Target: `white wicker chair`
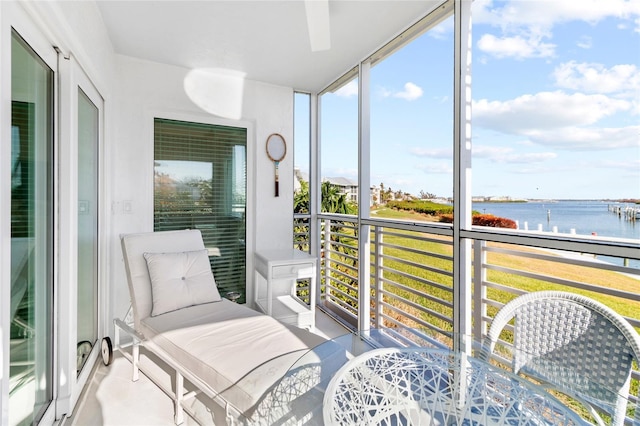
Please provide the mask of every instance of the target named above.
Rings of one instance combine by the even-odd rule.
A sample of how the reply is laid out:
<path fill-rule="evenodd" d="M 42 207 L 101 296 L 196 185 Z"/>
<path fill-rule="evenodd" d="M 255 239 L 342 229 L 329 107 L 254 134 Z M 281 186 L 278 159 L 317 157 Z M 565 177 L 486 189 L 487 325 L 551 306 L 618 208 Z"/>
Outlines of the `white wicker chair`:
<path fill-rule="evenodd" d="M 513 333 L 514 337 L 512 357 L 512 368 L 515 373 L 535 377 L 579 400 L 589 408 L 598 422 L 604 424 L 594 407 L 612 416 L 612 425 L 623 425 L 625 421 L 633 360 L 640 361 L 640 336 L 624 318 L 601 303 L 580 295 L 556 291 L 541 291 L 522 295 L 508 303 L 498 312 L 490 326 L 485 357 L 494 352 L 496 343 L 507 324 L 515 318 Z M 634 424 L 640 424 L 640 409 L 636 409 Z"/>

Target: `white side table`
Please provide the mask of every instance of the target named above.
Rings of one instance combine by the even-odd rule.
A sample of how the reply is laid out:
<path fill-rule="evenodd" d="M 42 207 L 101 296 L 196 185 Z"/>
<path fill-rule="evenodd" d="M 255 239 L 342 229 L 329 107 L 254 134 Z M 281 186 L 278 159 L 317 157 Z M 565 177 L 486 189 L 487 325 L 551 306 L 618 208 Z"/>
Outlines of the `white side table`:
<path fill-rule="evenodd" d="M 305 252 L 293 249 L 284 250 L 268 250 L 255 253 L 255 269 L 256 275 L 255 280 L 254 303 L 257 309 L 283 322 L 295 325 L 302 328 L 308 328 L 312 330 L 315 326 L 315 296 L 317 259 Z M 309 279 L 309 305 L 298 298 L 296 292 L 296 283 L 297 279 Z"/>

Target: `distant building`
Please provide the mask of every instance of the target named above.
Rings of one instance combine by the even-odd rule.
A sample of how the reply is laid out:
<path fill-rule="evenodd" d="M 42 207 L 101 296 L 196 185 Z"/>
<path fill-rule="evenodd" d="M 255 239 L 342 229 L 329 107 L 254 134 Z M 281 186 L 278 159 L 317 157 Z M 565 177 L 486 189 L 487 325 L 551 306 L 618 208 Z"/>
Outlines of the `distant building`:
<path fill-rule="evenodd" d="M 301 183 L 302 181 L 307 182 L 309 182 L 309 178 L 308 173 L 303 172 L 298 168 L 294 168 L 294 177 L 295 175 L 294 184 L 294 193 L 300 192 L 301 188 Z"/>
<path fill-rule="evenodd" d="M 370 192 L 370 207 L 372 206 L 381 204 L 381 192 L 380 188 L 375 185 L 371 187 Z"/>
<path fill-rule="evenodd" d="M 341 194 L 345 194 L 347 200 L 353 203 L 358 203 L 358 184 L 350 179 L 342 177 L 328 177 L 323 179 L 323 182 L 327 181 L 331 184 L 339 188 Z"/>
<path fill-rule="evenodd" d="M 507 196 L 492 196 L 487 198 L 487 201 L 499 202 L 503 202 L 512 201 L 511 197 Z"/>
<path fill-rule="evenodd" d="M 473 196 L 472 198 L 472 202 L 520 202 L 527 201 L 526 199 L 520 198 L 514 198 L 510 196 Z"/>
<path fill-rule="evenodd" d="M 358 183 L 344 177 L 329 177 L 322 179 L 339 188 L 340 194 L 346 195 L 347 201 L 358 204 Z M 295 177 L 294 182 L 294 194 L 301 190 L 301 182 L 309 182 L 309 178 L 308 174 L 303 172 L 299 168 L 294 168 L 294 173 Z M 372 206 L 376 204 L 380 204 L 381 197 L 380 188 L 373 186 L 370 189 L 370 200 L 369 205 Z"/>

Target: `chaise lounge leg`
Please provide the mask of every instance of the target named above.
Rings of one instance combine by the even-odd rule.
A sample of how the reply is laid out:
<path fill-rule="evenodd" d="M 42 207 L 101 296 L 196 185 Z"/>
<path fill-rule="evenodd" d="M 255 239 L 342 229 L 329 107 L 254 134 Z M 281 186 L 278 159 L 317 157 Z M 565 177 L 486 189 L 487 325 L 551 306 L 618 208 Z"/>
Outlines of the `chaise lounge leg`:
<path fill-rule="evenodd" d="M 139 342 L 138 340 L 134 338 L 132 349 L 132 364 L 133 370 L 132 377 L 132 381 L 136 382 L 139 378 Z"/>
<path fill-rule="evenodd" d="M 176 425 L 182 424 L 184 420 L 184 411 L 182 405 L 184 397 L 184 383 L 182 374 L 176 371 L 175 394 L 175 416 L 174 420 Z"/>
<path fill-rule="evenodd" d="M 230 413 L 230 408 L 228 402 L 225 406 L 225 410 L 227 426 L 234 426 L 235 422 L 233 417 Z"/>

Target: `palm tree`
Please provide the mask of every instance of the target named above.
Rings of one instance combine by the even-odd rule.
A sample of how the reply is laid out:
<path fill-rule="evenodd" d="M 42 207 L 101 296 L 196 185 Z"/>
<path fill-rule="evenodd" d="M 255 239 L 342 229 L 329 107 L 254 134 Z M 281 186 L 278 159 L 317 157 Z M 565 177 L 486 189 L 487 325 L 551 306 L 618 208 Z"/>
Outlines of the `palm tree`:
<path fill-rule="evenodd" d="M 352 246 L 357 238 L 357 230 L 344 228 L 344 222 L 340 220 L 331 220 L 331 241 L 324 244 L 336 243 L 334 249 L 345 256 L 339 255 L 340 262 L 348 264 L 357 269 L 357 261 L 353 258 L 357 257 L 357 250 Z M 339 187 L 327 181 L 321 183 L 321 213 L 335 213 L 349 215 L 355 215 L 357 211 L 357 206 L 347 200 L 346 194 L 341 193 Z M 309 183 L 301 180 L 301 188 L 294 196 L 294 213 L 309 213 Z M 294 242 L 297 247 L 303 250 L 308 249 L 307 241 L 309 229 L 307 222 L 303 219 L 294 223 Z M 347 280 L 347 284 L 353 287 L 357 286 L 357 281 L 346 278 L 352 269 L 338 267 L 343 272 L 334 277 L 338 282 Z M 344 292 L 350 293 L 347 286 L 342 286 L 338 283 L 334 283 Z M 346 237 L 350 232 L 354 234 L 354 238 Z M 345 303 L 352 303 L 349 299 L 345 298 Z M 305 283 L 299 283 L 304 287 Z M 304 299 L 304 291 L 301 295 Z"/>
<path fill-rule="evenodd" d="M 294 213 L 299 213 L 303 214 L 305 213 L 309 213 L 309 183 L 305 181 L 300 180 L 301 189 L 294 194 Z"/>
<path fill-rule="evenodd" d="M 346 195 L 340 192 L 340 188 L 338 186 L 334 185 L 327 181 L 321 183 L 321 211 L 327 213 L 353 214 L 357 214 L 357 206 L 347 200 Z"/>
<path fill-rule="evenodd" d="M 334 213 L 355 215 L 357 212 L 357 206 L 353 203 L 347 200 L 346 195 L 340 192 L 340 188 L 327 181 L 321 183 L 321 212 L 326 213 Z M 309 213 L 309 202 L 310 198 L 309 191 L 309 183 L 305 181 L 301 181 L 301 188 L 294 196 L 294 213 L 300 213 L 302 214 Z"/>

